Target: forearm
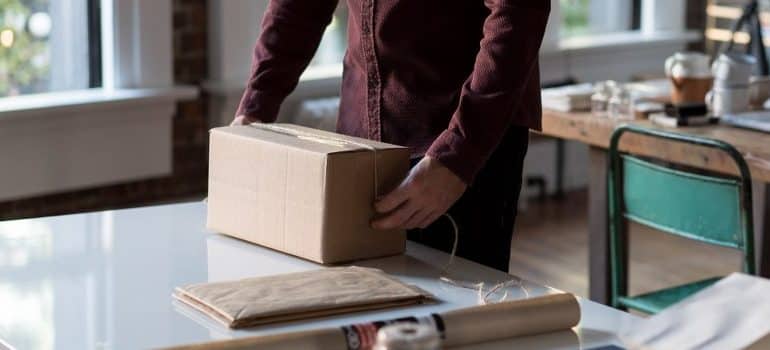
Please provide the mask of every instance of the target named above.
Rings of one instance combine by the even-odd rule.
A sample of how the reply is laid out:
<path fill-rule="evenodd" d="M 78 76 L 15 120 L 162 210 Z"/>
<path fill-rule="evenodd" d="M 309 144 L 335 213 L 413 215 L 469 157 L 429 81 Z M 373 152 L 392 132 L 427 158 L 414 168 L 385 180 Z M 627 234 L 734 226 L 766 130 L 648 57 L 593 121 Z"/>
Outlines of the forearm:
<path fill-rule="evenodd" d="M 338 0 L 271 0 L 263 19 L 260 35 L 255 46 L 251 73 L 238 109 L 238 115 L 244 115 L 250 119 L 271 122 L 276 119 L 280 105 L 286 97 L 296 86 L 300 76 L 311 60 L 319 44 L 325 28 L 331 20 Z"/>

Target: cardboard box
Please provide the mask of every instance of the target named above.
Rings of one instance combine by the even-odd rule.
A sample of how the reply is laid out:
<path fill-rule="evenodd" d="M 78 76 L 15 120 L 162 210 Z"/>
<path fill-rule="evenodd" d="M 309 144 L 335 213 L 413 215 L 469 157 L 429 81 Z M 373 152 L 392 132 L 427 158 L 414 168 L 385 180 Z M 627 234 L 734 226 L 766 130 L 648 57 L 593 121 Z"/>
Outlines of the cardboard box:
<path fill-rule="evenodd" d="M 403 147 L 287 124 L 286 123 L 213 128 L 210 133 L 210 147 L 207 227 L 212 230 L 316 262 L 328 264 L 399 254 L 405 250 L 405 232 L 400 230 L 380 231 L 370 228 L 370 220 L 376 215 L 373 206 L 376 189 L 381 196 L 396 187 L 405 176 L 409 167 L 409 150 Z"/>

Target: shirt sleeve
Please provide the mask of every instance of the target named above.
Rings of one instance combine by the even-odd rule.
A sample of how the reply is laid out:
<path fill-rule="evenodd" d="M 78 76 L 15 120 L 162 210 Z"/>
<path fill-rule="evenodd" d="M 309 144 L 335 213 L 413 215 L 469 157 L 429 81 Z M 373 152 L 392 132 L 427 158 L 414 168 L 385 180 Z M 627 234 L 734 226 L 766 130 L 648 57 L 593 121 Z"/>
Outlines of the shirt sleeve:
<path fill-rule="evenodd" d="M 483 34 L 473 71 L 462 87 L 458 106 L 451 119 L 448 128 L 441 133 L 428 150 L 427 155 L 436 159 L 469 184 L 500 142 L 507 129 L 514 121 L 515 113 L 523 103 L 538 103 L 538 101 L 523 101 L 523 96 L 532 74 L 538 74 L 537 64 L 539 51 L 550 11 L 550 0 L 486 0 L 485 4 L 491 10 L 484 23 Z"/>
<path fill-rule="evenodd" d="M 273 122 L 277 117 L 280 106 L 288 94 L 294 90 L 302 73 L 310 62 L 320 42 L 325 29 L 332 19 L 338 0 L 270 0 L 262 22 L 261 32 L 255 46 L 251 73 L 236 115 L 243 115 L 254 121 Z"/>

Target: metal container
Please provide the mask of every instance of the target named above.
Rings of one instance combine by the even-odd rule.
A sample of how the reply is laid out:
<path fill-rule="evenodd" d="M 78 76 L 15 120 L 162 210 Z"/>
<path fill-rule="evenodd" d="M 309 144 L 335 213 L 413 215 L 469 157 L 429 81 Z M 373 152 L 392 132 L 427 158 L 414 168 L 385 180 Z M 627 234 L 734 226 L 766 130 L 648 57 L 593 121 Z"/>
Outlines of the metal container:
<path fill-rule="evenodd" d="M 413 323 L 396 323 L 384 327 L 379 330 L 377 334 L 377 343 L 372 350 L 436 350 L 440 349 L 441 343 L 440 337 L 438 332 L 435 328 L 427 324 Z"/>

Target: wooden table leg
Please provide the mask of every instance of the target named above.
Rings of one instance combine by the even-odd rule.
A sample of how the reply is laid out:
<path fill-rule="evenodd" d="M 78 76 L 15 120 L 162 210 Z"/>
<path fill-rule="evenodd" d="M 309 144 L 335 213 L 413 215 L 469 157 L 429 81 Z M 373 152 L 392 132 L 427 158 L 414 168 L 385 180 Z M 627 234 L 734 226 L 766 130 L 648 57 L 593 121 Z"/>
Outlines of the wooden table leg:
<path fill-rule="evenodd" d="M 588 208 L 589 252 L 589 296 L 591 300 L 605 304 L 609 303 L 610 290 L 609 277 L 609 253 L 608 214 L 607 189 L 607 152 L 603 149 L 595 147 L 590 147 L 589 152 L 589 201 Z"/>
<path fill-rule="evenodd" d="M 770 184 L 758 182 L 753 183 L 754 227 L 755 237 L 755 250 L 758 272 L 762 277 L 770 277 Z"/>

